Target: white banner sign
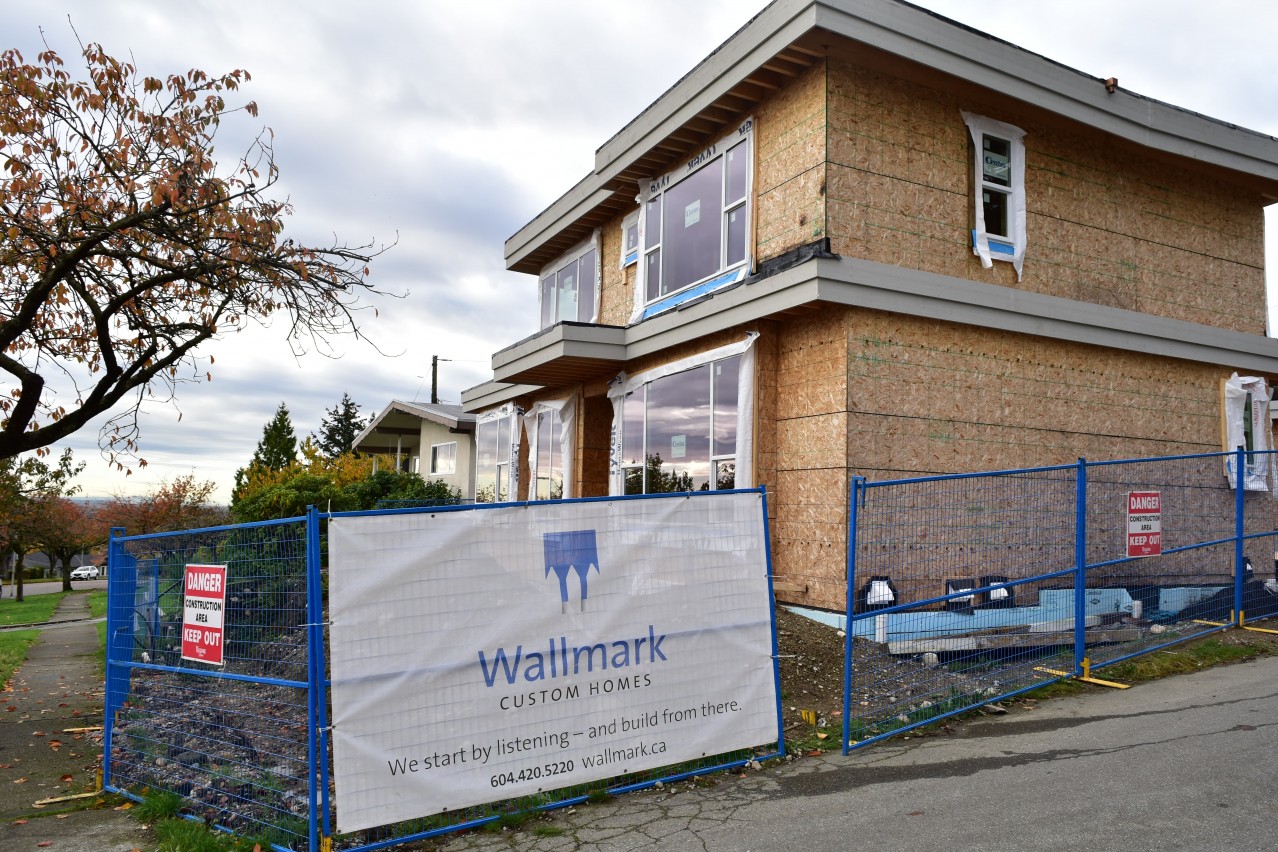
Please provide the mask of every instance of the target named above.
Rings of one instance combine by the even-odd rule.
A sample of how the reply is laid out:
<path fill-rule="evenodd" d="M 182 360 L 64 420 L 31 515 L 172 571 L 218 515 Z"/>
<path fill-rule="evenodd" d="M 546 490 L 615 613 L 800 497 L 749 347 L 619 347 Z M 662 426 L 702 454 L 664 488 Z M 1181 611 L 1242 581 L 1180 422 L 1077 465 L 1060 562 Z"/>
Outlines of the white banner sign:
<path fill-rule="evenodd" d="M 332 703 L 337 829 L 344 833 L 778 741 L 779 723 L 771 598 L 761 493 L 740 493 L 688 498 L 648 498 L 551 504 L 451 512 L 335 518 L 329 524 Z"/>

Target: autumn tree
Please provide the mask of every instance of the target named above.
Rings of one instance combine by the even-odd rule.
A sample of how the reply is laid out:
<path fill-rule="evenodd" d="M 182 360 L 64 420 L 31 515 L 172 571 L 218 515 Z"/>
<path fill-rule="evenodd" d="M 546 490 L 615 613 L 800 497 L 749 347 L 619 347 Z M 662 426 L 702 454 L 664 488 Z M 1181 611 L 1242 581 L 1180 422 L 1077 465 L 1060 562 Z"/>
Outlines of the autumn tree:
<path fill-rule="evenodd" d="M 326 410 L 318 436 L 312 436 L 317 447 L 328 458 L 333 459 L 352 451 L 355 439 L 366 425 L 366 421 L 359 416 L 359 406 L 344 392 L 341 401 L 334 407 Z"/>
<path fill-rule="evenodd" d="M 131 536 L 220 525 L 228 520 L 227 509 L 211 500 L 217 486 L 212 480 L 198 481 L 193 475 L 179 476 L 172 481 L 164 480 L 149 494 L 128 497 L 117 495 L 96 510 L 95 515 L 100 525 L 108 531 L 112 528 L 122 528 Z"/>
<path fill-rule="evenodd" d="M 331 334 L 360 333 L 353 321 L 365 298 L 378 292 L 367 283 L 368 261 L 381 251 L 367 246 L 308 246 L 283 237 L 284 221 L 293 212 L 287 201 L 270 197 L 278 177 L 269 130 L 261 130 L 241 156 L 215 160 L 214 142 L 222 122 L 234 116 L 254 121 L 258 111 L 251 101 L 235 105 L 227 100 L 250 76 L 240 69 L 215 77 L 197 69 L 163 78 L 145 75 L 91 43 L 82 49 L 86 78 L 74 78 L 55 51 L 45 50 L 30 64 L 15 49 L 0 53 L 0 378 L 8 376 L 8 388 L 0 384 L 0 459 L 47 447 L 81 429 L 95 416 L 116 409 L 99 436 L 105 454 L 119 466 L 138 451 L 138 409 L 147 397 L 170 401 L 179 383 L 209 380 L 212 360 L 197 356 L 199 346 L 247 327 L 281 318 L 295 352 L 326 346 Z"/>
<path fill-rule="evenodd" d="M 65 497 L 51 495 L 36 502 L 34 515 L 35 527 L 34 534 L 35 546 L 49 558 L 50 567 L 58 571 L 62 580 L 63 591 L 72 591 L 71 577 L 72 563 L 75 556 L 107 541 L 107 528 L 89 513 L 85 506 Z"/>
<path fill-rule="evenodd" d="M 23 573 L 26 554 L 37 549 L 41 535 L 40 506 L 52 499 L 75 493 L 79 489 L 71 482 L 84 468 L 84 463 L 74 464 L 70 449 L 64 451 L 56 464 L 52 465 L 37 457 L 13 458 L 0 458 L 0 552 L 12 552 L 16 557 L 13 574 L 16 600 L 23 600 Z"/>

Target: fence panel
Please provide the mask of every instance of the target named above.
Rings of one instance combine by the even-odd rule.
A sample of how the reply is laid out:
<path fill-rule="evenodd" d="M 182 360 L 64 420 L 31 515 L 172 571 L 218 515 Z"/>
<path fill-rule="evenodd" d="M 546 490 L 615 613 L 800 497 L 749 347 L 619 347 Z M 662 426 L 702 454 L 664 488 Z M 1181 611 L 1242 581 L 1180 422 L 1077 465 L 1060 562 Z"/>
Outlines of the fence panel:
<path fill-rule="evenodd" d="M 231 831 L 285 848 L 306 848 L 310 840 L 311 784 L 308 623 L 305 522 L 299 519 L 274 523 L 112 539 L 109 560 L 107 695 L 105 783 L 108 789 L 140 795 L 145 791 L 168 791 L 182 796 L 193 814 Z M 222 665 L 183 659 L 184 574 L 186 565 L 226 565 Z"/>
<path fill-rule="evenodd" d="M 1240 612 L 1253 619 L 1278 615 L 1278 576 L 1267 576 L 1275 541 L 1275 501 L 1269 492 L 1241 492 L 1229 487 L 1225 465 L 1242 462 L 1242 453 L 1091 463 L 1027 470 L 854 484 L 849 555 L 847 674 L 845 696 L 845 750 L 1017 692 L 1238 623 Z M 1151 516 L 1131 517 L 1134 505 L 1156 506 Z M 1143 520 L 1151 535 L 1137 535 Z"/>
<path fill-rule="evenodd" d="M 1078 472 L 1073 466 L 993 475 L 927 478 L 889 483 L 858 482 L 853 492 L 854 547 L 850 551 L 844 743 L 871 741 L 1060 677 L 1051 672 L 1072 668 L 1073 578 L 1076 561 L 1075 527 Z"/>
<path fill-rule="evenodd" d="M 565 739 L 555 750 L 557 767 L 575 762 L 580 770 L 586 757 L 614 747 L 612 732 L 584 733 L 597 724 L 606 728 L 610 719 L 652 720 L 656 728 L 643 727 L 643 735 L 670 742 L 670 752 L 685 750 L 685 730 L 698 722 L 675 726 L 661 714 L 662 697 L 670 688 L 687 697 L 721 688 L 709 681 L 686 682 L 660 668 L 632 681 L 621 700 L 624 711 L 608 709 L 609 680 L 623 688 L 632 670 L 612 657 L 619 669 L 554 680 L 554 659 L 560 659 L 560 675 L 581 649 L 570 647 L 582 639 L 598 651 L 607 632 L 592 635 L 605 625 L 621 626 L 658 600 L 668 600 L 668 622 L 679 631 L 659 638 L 657 655 L 681 666 L 694 635 L 699 649 L 718 644 L 724 632 L 736 635 L 743 654 L 748 645 L 736 619 L 712 629 L 690 626 L 740 605 L 762 588 L 765 613 L 770 597 L 770 571 L 766 524 L 766 493 L 757 491 L 549 501 L 533 504 L 491 504 L 397 511 L 329 516 L 329 529 L 346 519 L 351 529 L 332 534 L 335 561 L 357 541 L 394 541 L 393 550 L 371 559 L 368 571 L 407 579 L 393 585 L 400 600 L 408 600 L 429 587 L 433 602 L 423 602 L 419 611 L 435 613 L 420 629 L 420 648 L 433 647 L 437 653 L 419 652 L 403 672 L 393 665 L 395 692 L 420 696 L 420 708 L 407 706 L 396 711 L 402 717 L 421 714 L 419 723 L 406 726 L 399 742 L 409 743 L 421 738 L 424 751 L 443 751 L 460 740 L 447 729 L 476 727 L 463 738 L 472 745 L 491 742 L 492 732 L 480 724 L 493 714 L 497 694 L 516 698 L 500 727 L 509 735 L 523 737 L 530 724 Z M 562 780 L 535 781 L 525 795 L 333 835 L 334 849 L 369 850 L 480 825 L 515 812 L 580 804 L 593 795 L 615 794 L 776 756 L 784 750 L 777 698 L 775 707 L 757 708 L 775 714 L 774 741 L 725 753 L 699 753 L 680 763 L 627 772 L 622 761 L 610 770 L 623 774 L 561 786 Z M 516 648 L 509 625 L 523 621 L 540 625 L 527 636 L 556 636 L 564 647 L 546 657 L 546 669 L 511 676 L 513 686 L 484 698 L 459 708 L 457 695 L 475 696 L 476 690 L 465 686 L 465 679 L 478 673 L 471 646 L 480 634 L 491 634 L 490 656 L 504 630 L 506 652 Z M 542 551 L 542 527 L 556 531 L 583 525 L 597 531 L 599 570 L 590 573 L 589 606 L 584 605 L 585 581 L 554 570 L 548 550 Z M 384 612 L 398 605 L 381 599 L 380 582 L 370 575 L 375 587 L 355 594 L 352 579 L 329 575 L 327 566 L 325 588 L 348 590 L 343 618 L 350 620 L 365 605 Z M 511 785 L 525 786 L 520 766 L 544 764 L 534 748 L 531 758 L 495 757 L 481 779 L 486 787 L 491 774 L 494 795 Z M 573 700 L 531 708 L 524 693 L 570 686 L 581 691 Z M 466 603 L 476 580 L 490 573 L 508 578 L 496 586 L 484 579 L 480 584 L 490 607 L 499 607 L 477 621 L 471 604 L 488 613 L 484 603 Z M 334 663 L 332 690 L 345 687 L 350 705 L 349 665 Z M 375 670 L 382 660 L 371 660 L 359 673 L 369 683 L 358 687 L 363 692 L 380 688 Z M 437 552 L 404 543 L 431 539 L 436 534 L 448 547 Z M 352 711 L 342 718 L 333 716 L 335 731 L 352 737 Z M 401 639 L 397 636 L 377 643 L 377 655 L 393 655 Z M 775 624 L 773 620 L 771 659 L 767 661 L 776 692 Z M 693 601 L 717 587 L 713 604 L 694 610 Z M 400 523 L 415 516 L 438 517 L 435 524 Z M 535 560 L 518 543 L 532 534 Z M 351 637 L 351 624 L 343 621 L 337 625 L 338 635 Z M 632 672 L 648 672 L 653 652 L 647 649 L 644 664 Z M 498 675 L 495 659 L 490 673 L 501 688 L 507 675 Z M 479 538 L 458 533 L 467 526 L 484 531 Z M 540 665 L 540 653 L 526 657 L 523 666 Z M 625 759 L 632 764 L 651 760 L 631 753 Z M 439 610 L 445 600 L 458 604 L 456 611 Z M 360 750 L 378 748 L 363 735 Z M 741 676 L 739 672 L 715 682 L 721 685 Z M 361 620 L 356 622 L 361 632 L 375 626 Z M 609 643 L 609 654 L 618 655 L 619 644 Z M 520 646 L 525 655 L 534 648 L 532 642 Z M 344 817 L 348 823 L 360 817 L 357 811 Z M 657 633 L 662 634 L 662 618 L 656 618 Z M 578 533 L 550 532 L 552 538 Z M 408 776 L 400 785 L 419 782 Z M 378 701 L 378 713 L 390 705 Z M 440 709 L 432 709 L 432 701 L 441 701 Z M 463 648 L 470 662 L 463 667 Z M 418 690 L 417 683 L 433 685 Z M 351 766 L 346 777 L 356 777 Z M 755 534 L 762 525 L 762 540 Z"/>

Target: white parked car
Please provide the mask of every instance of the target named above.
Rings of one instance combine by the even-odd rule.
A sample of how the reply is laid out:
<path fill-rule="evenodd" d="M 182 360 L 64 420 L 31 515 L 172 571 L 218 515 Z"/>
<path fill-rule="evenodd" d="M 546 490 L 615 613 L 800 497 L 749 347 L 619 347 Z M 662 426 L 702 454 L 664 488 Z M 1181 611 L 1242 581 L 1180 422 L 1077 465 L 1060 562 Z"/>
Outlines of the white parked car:
<path fill-rule="evenodd" d="M 73 570 L 70 575 L 71 580 L 94 580 L 99 578 L 100 574 L 99 568 L 95 566 L 89 565 L 79 567 Z"/>

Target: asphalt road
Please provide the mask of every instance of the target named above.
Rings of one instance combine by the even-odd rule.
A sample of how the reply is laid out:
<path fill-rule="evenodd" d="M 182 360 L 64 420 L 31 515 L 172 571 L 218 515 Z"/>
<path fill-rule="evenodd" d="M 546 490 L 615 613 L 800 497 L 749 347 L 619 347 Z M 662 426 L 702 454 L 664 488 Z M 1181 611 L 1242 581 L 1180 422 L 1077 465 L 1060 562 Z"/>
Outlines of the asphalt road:
<path fill-rule="evenodd" d="M 445 850 L 685 850 L 724 852 L 801 849 L 807 852 L 858 850 L 1144 850 L 1274 849 L 1278 828 L 1273 802 L 1278 733 L 1278 657 L 1148 683 L 1123 691 L 1106 691 L 1042 702 L 1037 708 L 957 725 L 954 734 L 894 739 L 844 756 L 826 755 L 729 777 L 707 790 L 683 783 L 549 815 L 516 834 L 478 832 L 448 839 Z"/>
<path fill-rule="evenodd" d="M 55 593 L 63 590 L 61 581 L 51 582 L 28 582 L 23 585 L 24 598 L 34 595 Z M 97 580 L 72 580 L 73 591 L 102 590 L 107 589 L 107 579 Z M 12 598 L 14 594 L 14 586 L 6 580 L 3 589 L 4 598 Z"/>

